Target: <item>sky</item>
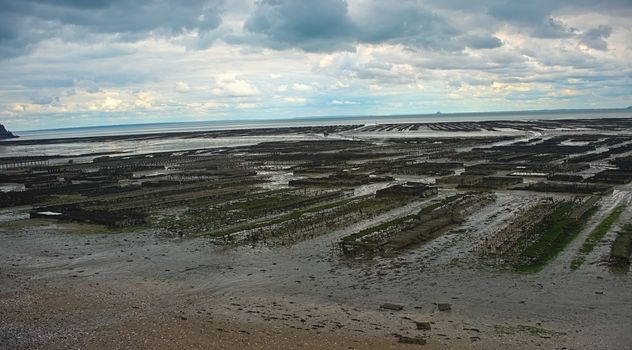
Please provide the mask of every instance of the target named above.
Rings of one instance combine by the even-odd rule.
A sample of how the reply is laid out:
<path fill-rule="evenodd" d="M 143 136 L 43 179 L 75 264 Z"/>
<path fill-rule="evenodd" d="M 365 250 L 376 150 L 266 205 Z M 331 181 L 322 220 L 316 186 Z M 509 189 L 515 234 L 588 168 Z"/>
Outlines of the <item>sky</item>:
<path fill-rule="evenodd" d="M 548 109 L 626 107 L 632 105 L 632 0 L 537 0 L 523 1 L 493 0 L 317 0 L 192 0 L 172 1 L 150 0 L 0 0 L 0 121 L 10 129 L 21 130 L 97 125 L 184 121 L 287 118 L 317 116 L 378 115 Z"/>

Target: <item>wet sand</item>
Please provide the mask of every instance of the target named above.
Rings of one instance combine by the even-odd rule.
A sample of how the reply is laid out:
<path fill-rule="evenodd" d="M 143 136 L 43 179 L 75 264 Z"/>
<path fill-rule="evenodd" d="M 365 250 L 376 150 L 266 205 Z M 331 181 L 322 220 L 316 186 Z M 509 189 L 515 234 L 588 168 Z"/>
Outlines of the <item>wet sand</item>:
<path fill-rule="evenodd" d="M 414 348 L 420 345 L 398 344 L 399 335 L 426 338 L 428 349 L 459 348 L 489 349 L 513 348 L 626 349 L 632 341 L 629 329 L 632 308 L 631 279 L 626 275 L 610 275 L 606 266 L 590 265 L 575 272 L 548 271 L 527 275 L 498 271 L 473 263 L 472 254 L 467 253 L 468 239 L 449 240 L 450 233 L 426 246 L 398 258 L 382 258 L 372 261 L 346 261 L 332 254 L 332 242 L 340 233 L 335 232 L 288 247 L 245 246 L 237 247 L 219 247 L 202 238 L 181 240 L 161 237 L 149 231 L 117 234 L 80 234 L 81 226 L 31 219 L 24 224 L 0 229 L 0 257 L 5 263 L 1 269 L 0 310 L 0 330 L 3 348 L 89 348 L 224 348 L 273 349 L 277 348 L 348 349 Z M 379 306 L 387 302 L 403 305 L 402 311 L 382 310 Z M 417 330 L 415 321 L 431 323 L 431 331 Z M 451 303 L 452 311 L 438 311 L 436 303 Z"/>
<path fill-rule="evenodd" d="M 342 133 L 320 143 L 321 152 L 315 155 L 311 144 L 298 142 L 242 147 L 224 155 L 159 155 L 189 169 L 208 177 L 192 184 L 172 184 L 129 190 L 130 196 L 119 191 L 99 193 L 109 183 L 94 182 L 97 194 L 86 191 L 84 196 L 64 195 L 0 209 L 0 329 L 0 349 L 298 349 L 632 349 L 632 279 L 630 273 L 613 273 L 607 262 L 616 232 L 632 219 L 632 184 L 616 185 L 613 192 L 600 197 L 599 207 L 575 239 L 540 271 L 520 274 L 502 261 L 492 261 L 481 254 L 482 243 L 528 207 L 545 198 L 575 200 L 575 194 L 542 193 L 502 188 L 494 189 L 495 200 L 440 231 L 434 239 L 403 249 L 393 256 L 387 254 L 354 258 L 340 254 L 341 238 L 397 218 L 406 217 L 461 190 L 452 185 L 440 186 L 435 197 L 411 199 L 350 221 L 282 242 L 282 235 L 225 246 L 209 227 L 205 236 L 170 230 L 161 225 L 110 229 L 103 226 L 29 217 L 29 211 L 41 201 L 68 201 L 82 207 L 89 203 L 127 210 L 148 207 L 153 217 L 177 216 L 189 207 L 218 205 L 211 200 L 197 197 L 219 193 L 236 202 L 259 190 L 285 190 L 294 197 L 300 190 L 288 190 L 289 180 L 315 173 L 366 166 L 371 170 L 426 162 L 427 152 L 441 153 L 447 142 L 466 157 L 459 174 L 475 163 L 488 161 L 481 146 L 491 147 L 535 140 L 531 137 L 560 131 L 533 132 L 528 124 L 510 140 L 495 138 L 488 143 L 439 140 L 440 147 L 423 143 L 379 145 L 386 135 L 420 135 L 423 131 L 384 132 L 385 126 L 369 126 L 361 133 L 376 144 L 363 141 L 362 148 L 340 141 L 355 135 Z M 613 209 L 621 205 L 626 206 L 619 219 L 575 272 L 569 266 L 585 238 Z M 436 175 L 397 173 L 391 182 L 362 183 L 349 190 L 348 198 L 366 197 L 392 183 L 410 181 L 434 183 Z M 292 174 L 289 167 L 300 170 L 304 160 L 331 160 L 335 150 L 344 161 L 334 167 L 303 167 L 304 173 Z M 183 147 L 195 139 L 182 138 L 173 145 L 152 140 L 136 140 L 138 147 Z M 263 216 L 236 216 L 242 220 L 274 218 L 301 207 L 279 207 Z M 608 165 L 599 159 L 583 175 L 590 176 Z M 113 168 L 142 159 L 110 159 Z M 75 172 L 90 177 L 89 164 L 78 165 Z M 227 148 L 219 138 L 203 138 L 206 148 L 216 142 Z M 539 165 L 536 153 L 526 164 L 518 160 L 514 165 Z M 271 205 L 280 202 L 281 195 L 267 193 Z M 555 165 L 561 169 L 568 157 L 557 155 Z M 319 134 L 300 135 L 296 139 L 325 138 Z M 386 303 L 399 305 L 401 310 L 380 307 Z M 450 311 L 439 311 L 439 304 L 450 304 Z M 41 144 L 52 151 L 61 144 Z M 33 175 L 26 169 L 13 177 Z M 243 176 L 241 168 L 255 169 L 261 167 Z M 252 155 L 251 161 L 238 162 L 246 155 Z M 525 184 L 541 180 L 525 177 Z M 403 158 L 389 164 L 394 154 Z M 428 135 L 444 131 L 426 129 Z M 234 173 L 219 172 L 233 166 Z M 427 344 L 404 344 L 399 341 L 418 342 Z M 328 201 L 317 204 L 327 210 Z M 619 154 L 632 155 L 631 149 Z M 24 149 L 35 146 L 26 142 Z"/>

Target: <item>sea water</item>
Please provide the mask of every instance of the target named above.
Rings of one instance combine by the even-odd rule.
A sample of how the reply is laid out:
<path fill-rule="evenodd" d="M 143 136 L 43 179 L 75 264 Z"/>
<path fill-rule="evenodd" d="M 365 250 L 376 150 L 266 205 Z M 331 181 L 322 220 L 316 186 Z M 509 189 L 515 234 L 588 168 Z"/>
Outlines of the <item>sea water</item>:
<path fill-rule="evenodd" d="M 508 112 L 387 116 L 321 117 L 294 119 L 182 122 L 99 126 L 41 130 L 19 131 L 14 132 L 19 138 L 0 143 L 0 160 L 4 157 L 60 156 L 57 160 L 51 159 L 51 163 L 67 162 L 69 156 L 79 162 L 91 161 L 94 157 L 89 154 L 105 152 L 112 156 L 213 148 L 245 146 L 266 142 L 296 140 L 313 140 L 326 138 L 321 134 L 297 134 L 241 136 L 237 137 L 222 136 L 210 138 L 190 136 L 183 138 L 176 135 L 170 138 L 169 133 L 194 132 L 224 130 L 336 125 L 354 125 L 404 123 L 453 122 L 462 121 L 582 119 L 593 118 L 617 118 L 632 117 L 632 109 L 608 109 L 606 110 L 570 110 L 548 111 Z M 166 134 L 157 138 L 152 137 L 108 140 L 70 140 L 74 138 L 85 138 L 102 136 L 145 135 L 150 134 Z M 45 140 L 56 139 L 55 143 L 41 143 L 29 145 L 11 144 L 15 141 L 26 140 Z"/>
<path fill-rule="evenodd" d="M 154 134 L 219 130 L 246 129 L 311 126 L 370 124 L 408 123 L 451 122 L 497 120 L 540 120 L 563 119 L 612 118 L 632 117 L 632 109 L 564 110 L 542 111 L 493 112 L 481 113 L 463 113 L 380 116 L 357 116 L 323 117 L 276 119 L 258 120 L 230 120 L 136 124 L 96 126 L 38 130 L 13 131 L 19 138 L 14 140 L 32 140 L 125 135 Z"/>

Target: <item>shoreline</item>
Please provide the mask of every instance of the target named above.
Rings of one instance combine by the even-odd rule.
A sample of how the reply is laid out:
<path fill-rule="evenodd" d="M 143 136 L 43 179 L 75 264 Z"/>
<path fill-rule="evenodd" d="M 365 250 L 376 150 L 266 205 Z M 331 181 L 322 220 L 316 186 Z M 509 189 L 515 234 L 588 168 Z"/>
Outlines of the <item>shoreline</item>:
<path fill-rule="evenodd" d="M 499 284 L 497 293 L 466 291 L 473 282 L 461 268 L 421 271 L 420 280 L 403 277 L 418 269 L 414 263 L 380 261 L 374 283 L 368 284 L 357 277 L 363 266 L 353 264 L 346 268 L 330 263 L 324 254 L 317 258 L 311 253 L 290 254 L 287 248 L 272 249 L 263 259 L 244 264 L 249 260 L 206 244 L 204 239 L 177 240 L 158 237 L 149 232 L 110 234 L 72 234 L 72 226 L 56 225 L 43 221 L 41 230 L 26 229 L 19 236 L 2 230 L 0 234 L 0 256 L 12 266 L 2 271 L 0 299 L 4 322 L 0 324 L 1 333 L 18 341 L 17 346 L 32 348 L 167 348 L 180 347 L 205 348 L 212 346 L 229 349 L 246 348 L 306 348 L 409 349 L 412 345 L 398 343 L 398 335 L 425 338 L 427 349 L 500 349 L 509 346 L 518 349 L 565 347 L 583 349 L 600 347 L 602 327 L 587 328 L 587 322 L 597 326 L 601 312 L 580 307 L 568 309 L 568 304 L 557 311 L 553 304 L 533 307 L 547 299 L 561 301 L 559 292 L 567 288 L 555 282 L 563 276 L 552 274 L 538 277 L 510 278 L 522 291 L 506 300 L 495 299 L 507 290 Z M 594 296 L 601 282 L 593 276 L 594 290 L 574 294 L 583 301 L 597 297 L 601 309 L 608 304 L 609 314 L 621 307 L 614 300 L 626 304 L 632 303 L 614 290 Z M 308 260 L 335 271 L 315 276 L 292 269 L 291 265 Z M 608 344 L 624 346 L 632 340 L 615 329 L 610 329 Z M 381 302 L 399 302 L 405 309 L 399 311 L 380 309 Z M 435 302 L 449 302 L 452 306 L 451 312 L 438 311 Z M 431 322 L 432 331 L 417 330 L 415 321 Z M 420 299 L 406 292 L 408 285 L 420 287 Z M 620 310 L 610 317 L 627 317 Z M 566 282 L 591 276 L 580 274 Z M 391 263 L 399 265 L 399 271 L 392 271 Z M 351 288 L 339 285 L 346 280 Z M 488 305 L 482 308 L 473 306 L 480 303 Z M 505 309 L 513 309 L 513 315 L 507 314 Z M 263 266 L 262 261 L 277 261 Z M 581 334 L 571 330 L 582 328 Z M 233 261 L 227 266 L 221 261 Z"/>
<path fill-rule="evenodd" d="M 612 120 L 559 122 L 503 122 L 364 125 L 322 135 L 307 127 L 306 134 L 279 134 L 272 128 L 267 135 L 245 139 L 250 130 L 236 131 L 230 143 L 211 137 L 138 137 L 126 142 L 76 142 L 79 156 L 73 160 L 71 150 L 60 144 L 15 146 L 30 154 L 60 153 L 73 161 L 21 162 L 1 169 L 0 213 L 0 348 L 73 349 L 125 348 L 334 349 L 449 349 L 626 348 L 632 341 L 628 328 L 632 306 L 631 281 L 626 270 L 613 271 L 610 261 L 612 243 L 632 217 L 632 118 Z M 618 218 L 589 252 L 583 252 L 584 264 L 572 269 L 571 262 L 590 233 L 619 206 Z"/>
<path fill-rule="evenodd" d="M 100 126 L 53 129 L 30 130 L 22 131 L 28 134 L 12 139 L 0 140 L 0 145 L 21 145 L 52 144 L 62 142 L 88 142 L 130 140 L 145 138 L 184 137 L 229 137 L 300 133 L 332 133 L 356 129 L 369 125 L 403 125 L 407 124 L 422 126 L 437 124 L 467 124 L 480 125 L 483 130 L 486 125 L 519 123 L 523 122 L 536 124 L 543 123 L 557 123 L 561 121 L 574 123 L 581 122 L 612 120 L 623 120 L 632 118 L 632 109 L 589 110 L 528 111 L 510 112 L 518 116 L 542 116 L 548 113 L 556 114 L 560 118 L 541 118 L 525 119 L 517 118 L 493 119 L 495 118 L 452 120 L 418 120 L 420 116 L 416 115 L 364 117 L 352 117 L 339 119 L 331 118 L 318 118 L 313 121 L 309 119 L 279 119 L 279 126 L 268 126 L 264 124 L 250 124 L 246 120 L 241 127 L 238 121 L 228 122 L 225 127 L 215 128 L 211 125 L 194 127 L 194 130 L 183 130 L 177 126 L 183 126 L 189 124 L 204 124 L 208 122 L 169 122 L 153 124 L 139 124 Z M 127 128 L 132 129 L 152 126 L 174 126 L 175 130 L 156 132 L 126 131 L 118 136 L 115 131 L 122 131 Z M 92 130 L 106 130 L 111 129 L 111 135 L 96 135 L 73 136 L 71 131 Z M 445 114 L 445 116 L 491 116 L 495 115 L 504 116 L 506 112 L 493 112 L 489 113 L 467 113 Z M 619 113 L 625 113 L 619 116 L 609 116 L 595 117 L 592 112 Z M 27 135 L 34 133 L 43 133 L 48 136 L 32 139 Z M 586 117 L 579 118 L 571 113 L 585 113 Z M 429 117 L 434 115 L 420 115 L 424 117 Z M 70 131 L 72 136 L 64 135 Z"/>

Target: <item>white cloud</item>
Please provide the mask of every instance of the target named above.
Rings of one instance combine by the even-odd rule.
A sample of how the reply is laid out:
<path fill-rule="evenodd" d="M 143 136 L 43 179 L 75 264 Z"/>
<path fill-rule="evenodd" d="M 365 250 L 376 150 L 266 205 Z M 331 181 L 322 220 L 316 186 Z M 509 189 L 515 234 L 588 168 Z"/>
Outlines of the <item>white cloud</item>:
<path fill-rule="evenodd" d="M 15 113 L 20 113 L 26 111 L 26 107 L 25 105 L 16 103 L 17 104 L 13 104 L 11 111 Z"/>
<path fill-rule="evenodd" d="M 152 107 L 153 105 L 153 101 L 155 100 L 155 96 L 151 93 L 147 92 L 139 92 L 136 97 L 135 106 L 140 107 L 147 109 Z"/>
<path fill-rule="evenodd" d="M 207 101 L 203 102 L 199 102 L 189 103 L 185 106 L 189 109 L 197 111 L 205 111 L 215 109 L 222 107 L 224 107 L 222 105 L 214 101 Z"/>
<path fill-rule="evenodd" d="M 551 2 L 553 12 L 528 12 L 541 6 L 543 2 L 525 2 L 525 12 L 510 11 L 515 5 L 511 2 L 402 1 L 347 0 L 349 17 L 355 24 L 374 25 L 369 37 L 323 28 L 329 36 L 319 37 L 319 21 L 312 29 L 305 20 L 271 23 L 276 34 L 302 39 L 307 34 L 311 51 L 300 41 L 275 46 L 268 33 L 257 36 L 244 30 L 244 22 L 259 5 L 227 2 L 218 28 L 199 28 L 198 18 L 202 13 L 190 7 L 182 16 L 195 15 L 195 21 L 181 19 L 176 26 L 165 26 L 160 19 L 143 32 L 132 33 L 117 27 L 101 32 L 89 31 L 90 24 L 64 24 L 68 17 L 54 17 L 49 24 L 41 18 L 58 15 L 38 12 L 31 23 L 32 13 L 10 13 L 1 15 L 33 26 L 15 34 L 24 42 L 1 41 L 0 47 L 0 120 L 15 118 L 23 129 L 32 128 L 35 119 L 44 121 L 39 127 L 76 126 L 81 123 L 98 124 L 124 114 L 129 118 L 145 115 L 156 120 L 199 120 L 207 118 L 236 118 L 339 114 L 342 109 L 350 114 L 384 114 L 539 108 L 617 107 L 630 105 L 632 48 L 632 6 L 622 6 L 615 9 L 612 1 L 589 6 L 587 2 L 564 6 L 556 1 Z M 447 42 L 410 42 L 422 31 L 444 30 L 453 27 L 455 35 L 441 36 Z M 429 14 L 425 22 L 413 21 L 402 8 L 411 9 L 412 14 Z M 143 20 L 156 20 L 148 7 Z M 274 10 L 264 18 L 279 21 Z M 549 27 L 536 33 L 535 26 L 543 23 Z M 292 33 L 276 29 L 298 30 L 302 28 L 309 31 Z M 77 7 L 65 1 L 65 11 Z M 311 20 L 316 15 L 308 11 L 304 19 Z M 155 31 L 151 28 L 173 28 L 173 31 Z M 298 16 L 302 13 L 284 12 L 283 16 Z M 326 9 L 320 2 L 313 11 Z M 342 12 L 322 12 L 335 17 Z M 25 44 L 31 44 L 25 52 L 19 49 Z M 116 25 L 106 21 L 94 25 Z M 503 44 L 496 48 L 494 37 Z M 416 6 L 428 11 L 413 11 Z M 422 40 L 436 40 L 431 35 Z M 108 13 L 119 4 L 114 2 Z M 590 94 L 591 98 L 577 98 Z"/>
<path fill-rule="evenodd" d="M 350 84 L 346 83 L 343 82 L 338 80 L 339 81 L 335 81 L 337 82 L 330 87 L 333 89 L 340 89 L 349 88 L 350 86 Z"/>
<path fill-rule="evenodd" d="M 313 90 L 313 87 L 309 85 L 301 83 L 296 83 L 292 85 L 292 89 L 295 91 L 302 92 L 308 92 Z"/>
<path fill-rule="evenodd" d="M 257 108 L 258 106 L 257 104 L 253 103 L 239 103 L 238 105 L 237 103 L 237 108 L 240 109 L 250 109 Z"/>
<path fill-rule="evenodd" d="M 176 92 L 183 93 L 187 93 L 191 91 L 191 87 L 187 84 L 184 82 L 180 81 L 175 83 L 175 87 L 174 88 Z"/>
<path fill-rule="evenodd" d="M 248 82 L 244 80 L 232 79 L 228 79 L 224 78 L 216 81 L 215 87 L 212 91 L 215 95 L 219 96 L 228 97 L 239 97 L 259 95 L 260 91 L 257 87 L 252 85 Z"/>
<path fill-rule="evenodd" d="M 357 105 L 360 103 L 356 101 L 345 100 L 341 100 L 335 99 L 331 101 L 331 104 L 336 105 Z"/>
<path fill-rule="evenodd" d="M 554 97 L 570 97 L 577 96 L 581 93 L 578 90 L 569 88 L 565 88 L 554 91 L 553 91 L 547 94 L 547 96 Z"/>
<path fill-rule="evenodd" d="M 284 100 L 285 102 L 293 104 L 305 104 L 307 100 L 306 98 L 300 97 L 296 97 L 293 96 L 289 97 L 285 97 Z"/>
<path fill-rule="evenodd" d="M 106 98 L 104 102 L 99 105 L 94 105 L 94 108 L 97 109 L 99 108 L 108 111 L 113 111 L 118 109 L 123 106 L 123 102 L 121 99 L 115 98 L 111 96 L 106 96 Z"/>

